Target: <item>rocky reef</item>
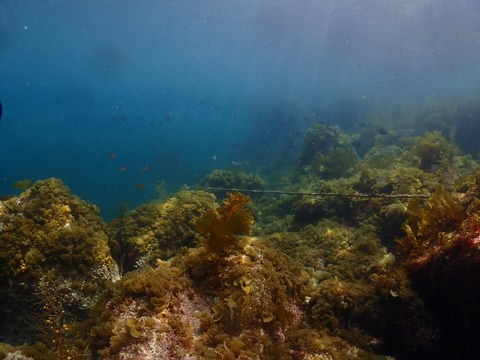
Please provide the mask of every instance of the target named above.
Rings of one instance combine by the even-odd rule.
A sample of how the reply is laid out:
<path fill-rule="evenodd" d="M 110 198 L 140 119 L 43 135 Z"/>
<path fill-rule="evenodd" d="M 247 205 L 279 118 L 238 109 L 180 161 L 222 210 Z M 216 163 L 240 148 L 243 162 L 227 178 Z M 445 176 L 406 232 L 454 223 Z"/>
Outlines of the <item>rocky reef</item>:
<path fill-rule="evenodd" d="M 97 207 L 74 196 L 59 179 L 38 181 L 18 196 L 0 202 L 0 342 L 0 359 L 283 359 L 288 360 L 357 359 L 478 358 L 480 312 L 478 308 L 480 259 L 480 170 L 477 162 L 452 143 L 454 137 L 429 128 L 407 137 L 396 133 L 393 127 L 381 131 L 366 146 L 356 147 L 367 131 L 349 136 L 336 126 L 317 124 L 307 131 L 295 170 L 272 192 L 248 194 L 248 190 L 268 189 L 259 175 L 217 170 L 203 179 L 199 189 L 185 189 L 132 210 L 110 224 L 103 223 Z M 246 193 L 219 191 L 207 188 L 243 188 Z"/>
<path fill-rule="evenodd" d="M 204 177 L 199 183 L 200 187 L 205 187 L 210 189 L 216 196 L 225 197 L 228 190 L 221 190 L 224 189 L 236 189 L 259 190 L 264 190 L 266 187 L 266 183 L 257 173 L 248 173 L 238 170 L 229 170 L 217 169 Z M 253 194 L 254 198 L 258 198 L 257 194 Z"/>
<path fill-rule="evenodd" d="M 52 349 L 58 348 L 58 335 L 69 329 L 69 325 L 74 319 L 78 320 L 85 319 L 103 291 L 106 283 L 120 278 L 116 264 L 110 253 L 108 229 L 98 214 L 99 210 L 95 205 L 86 202 L 71 194 L 58 178 L 37 182 L 19 196 L 0 203 L 0 281 L 2 288 L 0 299 L 1 307 L 0 340 L 14 344 L 43 339 L 43 344 Z"/>
<path fill-rule="evenodd" d="M 209 192 L 183 190 L 161 202 L 157 201 L 142 205 L 113 222 L 109 226 L 112 250 L 113 255 L 117 258 L 121 267 L 120 272 L 124 273 L 147 264 L 154 265 L 157 259 L 167 260 L 176 254 L 179 248 L 196 246 L 197 233 L 195 223 L 199 215 L 207 210 L 217 206 L 215 196 Z"/>

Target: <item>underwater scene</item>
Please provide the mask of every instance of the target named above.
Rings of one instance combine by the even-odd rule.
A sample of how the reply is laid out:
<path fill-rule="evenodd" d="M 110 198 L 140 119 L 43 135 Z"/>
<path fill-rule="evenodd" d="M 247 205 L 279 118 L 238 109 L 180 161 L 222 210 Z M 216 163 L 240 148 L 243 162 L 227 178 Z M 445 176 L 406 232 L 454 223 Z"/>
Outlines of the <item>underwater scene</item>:
<path fill-rule="evenodd" d="M 0 5 L 0 360 L 256 359 L 291 360 L 341 360 L 480 359 L 480 4 L 473 0 L 362 0 L 94 0 L 1 0 Z"/>

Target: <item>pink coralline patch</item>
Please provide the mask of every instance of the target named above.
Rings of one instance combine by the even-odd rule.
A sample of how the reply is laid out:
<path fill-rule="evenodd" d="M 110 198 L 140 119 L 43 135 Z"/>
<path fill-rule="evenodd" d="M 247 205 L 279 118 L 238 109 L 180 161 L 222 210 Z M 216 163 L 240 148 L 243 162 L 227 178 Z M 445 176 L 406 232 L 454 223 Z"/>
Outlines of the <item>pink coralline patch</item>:
<path fill-rule="evenodd" d="M 198 294 L 192 290 L 186 290 L 175 296 L 177 301 L 174 301 L 175 305 L 168 308 L 162 313 L 150 318 L 150 324 L 155 324 L 145 329 L 145 335 L 140 338 L 130 338 L 131 341 L 126 341 L 126 345 L 120 350 L 118 355 L 120 360 L 141 359 L 165 359 L 194 360 L 198 357 L 193 353 L 195 340 L 200 334 L 200 330 L 201 322 L 198 316 L 201 313 L 210 311 L 207 301 Z M 117 313 L 119 320 L 118 327 L 123 327 L 123 331 L 119 329 L 117 333 L 128 338 L 128 328 L 124 324 L 128 319 L 133 317 L 142 323 L 143 317 L 138 317 L 137 311 L 140 306 L 136 302 L 132 302 L 121 314 Z M 181 324 L 182 332 L 177 328 Z"/>
<path fill-rule="evenodd" d="M 157 341 L 153 338 L 147 342 L 139 344 L 133 344 L 129 346 L 124 347 L 118 355 L 118 359 L 121 360 L 162 359 L 177 359 L 177 357 L 172 357 L 172 352 L 167 342 Z"/>
<path fill-rule="evenodd" d="M 180 305 L 168 311 L 164 314 L 153 314 L 150 316 L 139 315 L 145 307 L 142 301 L 135 300 L 124 306 L 113 307 L 112 309 L 116 317 L 114 328 L 112 332 L 115 334 L 111 342 L 121 343 L 123 347 L 114 349 L 110 348 L 107 350 L 110 356 L 112 351 L 117 353 L 115 358 L 122 360 L 159 359 L 186 360 L 193 360 L 198 358 L 188 351 L 194 346 L 185 346 L 189 343 L 185 338 L 185 334 L 179 333 L 175 327 L 170 324 L 172 318 L 179 317 L 184 325 L 194 331 L 198 330 L 200 323 L 198 319 L 194 316 L 195 312 L 201 307 L 201 300 L 196 296 L 187 292 L 179 294 Z M 130 319 L 134 319 L 139 323 L 139 328 L 132 334 L 129 324 Z M 112 303 L 107 303 L 106 308 L 111 307 Z M 106 352 L 100 355 L 108 355 Z"/>
<path fill-rule="evenodd" d="M 460 262 L 465 261 L 464 266 L 474 266 L 478 267 L 480 264 L 480 217 L 475 213 L 465 219 L 459 231 L 456 236 L 456 243 L 452 250 L 453 259 L 456 259 Z"/>
<path fill-rule="evenodd" d="M 297 304 L 292 302 L 292 303 L 287 304 L 285 307 L 288 312 L 292 315 L 292 318 L 290 326 L 294 327 L 300 324 L 301 319 L 305 316 L 304 312 Z"/>
<path fill-rule="evenodd" d="M 180 303 L 175 312 L 175 314 L 179 316 L 180 320 L 190 329 L 192 334 L 194 335 L 199 333 L 201 323 L 197 315 L 203 312 L 209 311 L 209 307 L 206 301 L 196 293 L 192 291 L 184 291 L 177 296 Z"/>
<path fill-rule="evenodd" d="M 283 325 L 277 328 L 275 332 L 274 337 L 281 342 L 284 343 L 286 339 L 289 329 L 294 328 L 300 324 L 301 319 L 305 317 L 304 311 L 296 304 L 292 302 L 285 305 L 285 309 L 289 315 L 289 322 L 281 324 Z"/>
<path fill-rule="evenodd" d="M 478 236 L 472 239 L 472 244 L 476 246 L 480 246 L 480 236 Z"/>
<path fill-rule="evenodd" d="M 141 338 L 137 339 L 133 339 L 129 342 L 125 340 L 125 345 L 118 351 L 118 359 L 123 360 L 155 359 L 192 360 L 197 358 L 194 354 L 188 353 L 188 349 L 183 346 L 185 339 L 181 338 L 174 329 L 170 327 L 161 321 L 156 321 L 157 326 L 152 328 Z"/>

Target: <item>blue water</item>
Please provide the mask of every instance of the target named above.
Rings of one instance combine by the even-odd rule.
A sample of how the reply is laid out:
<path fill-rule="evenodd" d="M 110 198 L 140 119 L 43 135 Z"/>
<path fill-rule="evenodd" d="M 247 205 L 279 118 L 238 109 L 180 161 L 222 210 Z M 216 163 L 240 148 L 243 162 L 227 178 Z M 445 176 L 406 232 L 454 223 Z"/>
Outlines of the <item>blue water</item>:
<path fill-rule="evenodd" d="M 289 166 L 295 162 L 305 129 L 317 121 L 329 121 L 347 128 L 359 115 L 385 103 L 405 108 L 419 106 L 432 97 L 458 98 L 478 95 L 480 87 L 480 5 L 475 0 L 408 0 L 404 1 L 312 0 L 299 1 L 235 0 L 176 1 L 144 0 L 1 0 L 0 5 L 0 100 L 4 106 L 0 126 L 0 195 L 19 193 L 11 187 L 15 181 L 27 178 L 35 180 L 54 176 L 62 179 L 74 193 L 99 205 L 105 218 L 113 218 L 119 203 L 124 200 L 132 208 L 155 197 L 155 182 L 163 180 L 170 186 L 196 183 L 213 169 L 235 167 L 231 162 L 242 163 L 242 170 L 268 173 L 272 166 Z"/>

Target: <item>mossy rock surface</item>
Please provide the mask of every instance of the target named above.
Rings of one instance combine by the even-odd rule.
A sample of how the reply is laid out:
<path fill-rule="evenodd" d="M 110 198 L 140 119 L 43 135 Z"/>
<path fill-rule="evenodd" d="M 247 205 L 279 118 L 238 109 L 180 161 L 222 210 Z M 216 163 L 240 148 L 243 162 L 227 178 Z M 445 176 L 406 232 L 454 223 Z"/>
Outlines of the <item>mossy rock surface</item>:
<path fill-rule="evenodd" d="M 0 300 L 3 323 L 0 332 L 0 340 L 8 340 L 13 343 L 28 340 L 20 336 L 16 338 L 14 328 L 22 329 L 18 334 L 25 334 L 26 322 L 32 305 L 44 302 L 38 288 L 47 283 L 52 290 L 49 296 L 55 296 L 74 317 L 83 318 L 88 310 L 96 301 L 106 281 L 118 280 L 119 276 L 116 264 L 110 255 L 107 228 L 99 216 L 97 207 L 78 198 L 70 193 L 68 188 L 58 179 L 53 178 L 36 182 L 32 187 L 21 194 L 0 204 L 0 281 L 5 287 Z"/>
<path fill-rule="evenodd" d="M 112 240 L 118 249 L 115 256 L 123 262 L 123 272 L 142 267 L 148 264 L 153 265 L 157 259 L 165 260 L 177 254 L 182 247 L 195 247 L 197 243 L 197 232 L 195 226 L 198 217 L 207 210 L 217 207 L 215 195 L 205 191 L 197 191 L 183 190 L 170 197 L 164 202 L 153 202 L 145 204 L 128 213 L 118 222 L 110 226 Z"/>

